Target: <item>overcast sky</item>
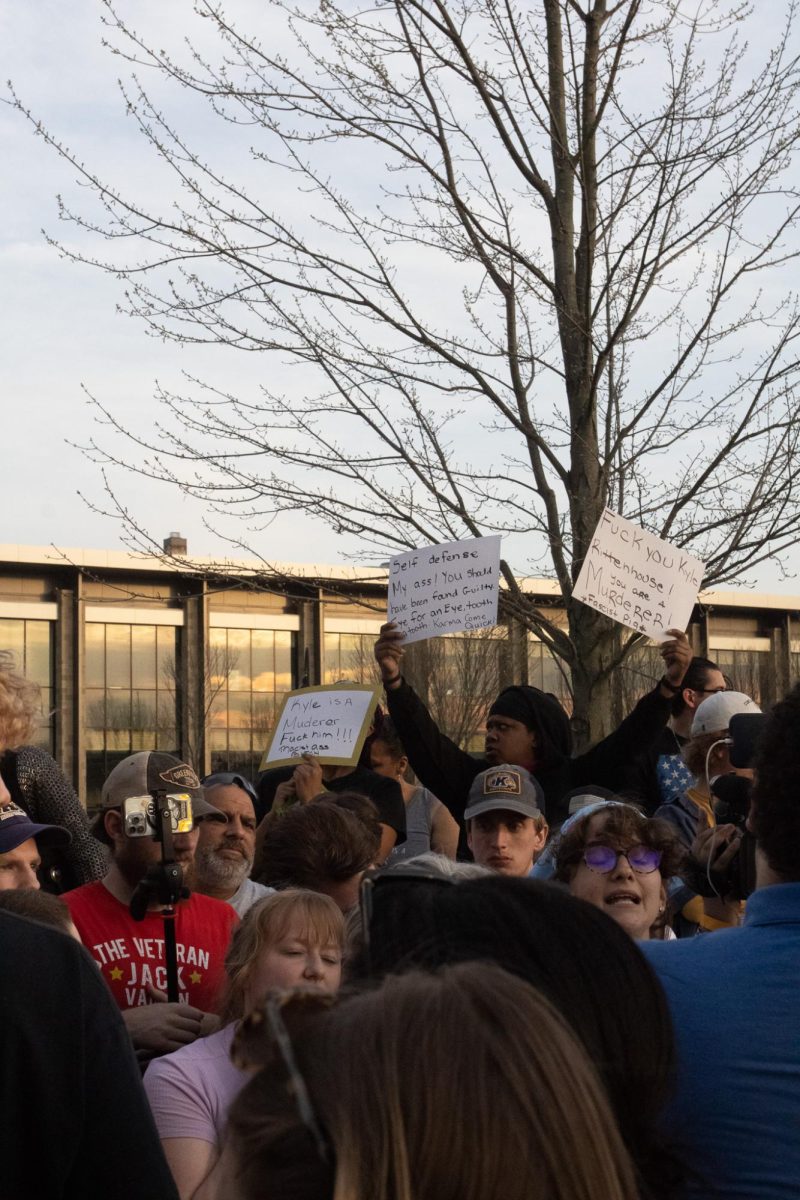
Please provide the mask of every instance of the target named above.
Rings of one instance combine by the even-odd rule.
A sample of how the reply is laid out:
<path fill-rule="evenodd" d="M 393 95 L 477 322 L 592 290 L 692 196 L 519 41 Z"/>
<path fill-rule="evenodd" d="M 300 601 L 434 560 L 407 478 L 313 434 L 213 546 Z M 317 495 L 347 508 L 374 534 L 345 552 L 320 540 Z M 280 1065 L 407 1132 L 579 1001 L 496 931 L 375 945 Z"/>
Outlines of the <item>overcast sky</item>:
<path fill-rule="evenodd" d="M 121 524 L 91 511 L 78 492 L 104 506 L 100 473 L 72 443 L 83 443 L 91 434 L 93 417 L 82 386 L 97 396 L 124 421 L 127 414 L 157 413 L 152 397 L 154 381 L 178 388 L 183 369 L 201 376 L 227 378 L 233 364 L 239 383 L 254 383 L 263 365 L 250 357 L 212 348 L 182 350 L 147 338 L 138 324 L 114 311 L 122 290 L 119 282 L 99 272 L 61 260 L 40 232 L 60 233 L 55 194 L 77 195 L 73 172 L 13 109 L 0 105 L 3 169 L 0 173 L 0 305 L 3 335 L 0 380 L 4 419 L 5 516 L 0 533 L 2 542 L 121 549 Z M 124 66 L 101 47 L 100 5 L 94 0 L 0 1 L 2 79 L 11 78 L 22 101 L 85 162 L 102 164 L 112 179 L 136 172 L 137 182 L 156 189 L 160 183 L 131 120 L 127 120 L 115 80 Z M 195 554 L 221 554 L 226 546 L 204 527 L 202 509 L 167 487 L 128 479 L 115 482 L 122 500 L 156 536 L 180 529 Z M 248 540 L 267 559 L 304 562 L 335 562 L 338 558 L 330 530 L 288 517 Z M 183 0 L 139 0 L 128 7 L 142 28 L 156 29 L 166 45 L 178 41 L 191 6 Z M 759 578 L 759 589 L 800 593 L 798 580 L 780 583 L 772 570 Z M 183 128 L 202 133 L 200 111 L 186 106 Z M 236 11 L 249 7 L 263 15 L 269 6 L 237 0 Z M 800 552 L 795 552 L 791 566 L 800 568 Z"/>

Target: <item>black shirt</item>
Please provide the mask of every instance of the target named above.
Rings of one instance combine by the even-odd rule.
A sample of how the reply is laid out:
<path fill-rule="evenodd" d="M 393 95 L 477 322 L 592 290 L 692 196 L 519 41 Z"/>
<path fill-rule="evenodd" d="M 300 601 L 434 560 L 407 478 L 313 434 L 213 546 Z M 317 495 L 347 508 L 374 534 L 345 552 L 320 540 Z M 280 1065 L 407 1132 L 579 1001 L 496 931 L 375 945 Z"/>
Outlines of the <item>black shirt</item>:
<path fill-rule="evenodd" d="M 358 764 L 346 775 L 338 776 L 325 782 L 325 790 L 335 793 L 350 791 L 362 794 L 371 800 L 377 809 L 379 822 L 396 831 L 398 844 L 406 842 L 406 809 L 399 783 Z M 257 814 L 259 822 L 270 811 L 278 785 L 290 779 L 294 770 L 293 765 L 265 771 L 259 778 L 256 784 L 259 801 Z"/>

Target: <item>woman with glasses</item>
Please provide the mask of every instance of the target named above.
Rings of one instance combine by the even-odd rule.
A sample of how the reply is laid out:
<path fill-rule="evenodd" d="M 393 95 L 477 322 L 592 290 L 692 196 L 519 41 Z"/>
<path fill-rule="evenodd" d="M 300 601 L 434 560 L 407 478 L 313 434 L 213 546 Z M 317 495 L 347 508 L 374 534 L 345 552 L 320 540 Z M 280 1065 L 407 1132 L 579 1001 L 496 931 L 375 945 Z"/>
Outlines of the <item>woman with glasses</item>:
<path fill-rule="evenodd" d="M 646 817 L 630 804 L 606 802 L 581 812 L 564 826 L 554 848 L 555 878 L 567 884 L 572 895 L 602 910 L 635 940 L 647 940 L 654 936 L 664 937 L 668 882 L 677 872 L 684 854 L 677 839 L 666 823 Z"/>
<path fill-rule="evenodd" d="M 260 1200 L 264 1197 L 298 1200 L 521 1200 L 639 1200 L 633 1166 L 597 1074 L 574 1033 L 547 1000 L 525 982 L 490 964 L 466 963 L 431 974 L 413 972 L 388 978 L 381 987 L 313 1013 L 304 997 L 287 997 L 282 1008 L 270 1003 L 244 1047 L 246 1061 L 263 1067 L 238 1098 L 231 1113 L 226 1196 L 238 1200 Z"/>
<path fill-rule="evenodd" d="M 325 895 L 293 889 L 269 895 L 249 909 L 234 935 L 226 958 L 227 990 L 221 1030 L 150 1063 L 143 1080 L 169 1165 L 182 1200 L 228 1200 L 219 1189 L 218 1158 L 229 1106 L 249 1076 L 230 1061 L 231 1044 L 241 1019 L 258 1008 L 272 990 L 301 986 L 322 993 L 333 993 L 339 988 L 344 942 L 344 920 L 338 907 Z"/>

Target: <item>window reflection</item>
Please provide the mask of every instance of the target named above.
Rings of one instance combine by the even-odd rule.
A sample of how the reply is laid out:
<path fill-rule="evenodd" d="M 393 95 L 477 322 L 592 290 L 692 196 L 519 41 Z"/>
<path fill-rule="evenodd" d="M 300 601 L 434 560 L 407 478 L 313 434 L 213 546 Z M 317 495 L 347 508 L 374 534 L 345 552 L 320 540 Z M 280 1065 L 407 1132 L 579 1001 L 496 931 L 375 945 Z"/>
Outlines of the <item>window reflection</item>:
<path fill-rule="evenodd" d="M 41 713 L 39 727 L 33 739 L 34 744 L 41 746 L 50 752 L 54 753 L 54 682 L 53 623 L 47 620 L 33 620 L 9 618 L 0 618 L 0 649 L 11 651 L 16 669 L 41 688 Z"/>
<path fill-rule="evenodd" d="M 324 638 L 324 684 L 330 684 L 346 680 L 352 682 L 373 684 L 379 682 L 380 677 L 374 657 L 375 634 L 325 633 Z"/>
<path fill-rule="evenodd" d="M 176 697 L 177 630 L 170 626 L 92 623 L 85 626 L 87 801 L 90 806 L 99 801 L 102 785 L 108 773 L 123 758 L 136 751 L 156 748 L 173 753 L 178 753 Z"/>
<path fill-rule="evenodd" d="M 212 770 L 239 770 L 251 778 L 255 777 L 275 719 L 275 715 L 285 693 L 293 688 L 293 660 L 296 636 L 288 631 L 215 628 L 209 631 L 209 663 L 208 742 L 211 752 Z"/>

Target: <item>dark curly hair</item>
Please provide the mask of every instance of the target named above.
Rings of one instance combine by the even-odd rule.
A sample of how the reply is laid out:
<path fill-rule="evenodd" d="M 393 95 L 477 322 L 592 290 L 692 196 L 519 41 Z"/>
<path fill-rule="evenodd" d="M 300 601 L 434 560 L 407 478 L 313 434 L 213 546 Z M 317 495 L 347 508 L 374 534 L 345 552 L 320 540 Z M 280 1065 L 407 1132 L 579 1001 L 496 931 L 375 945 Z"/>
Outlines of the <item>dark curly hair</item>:
<path fill-rule="evenodd" d="M 755 779 L 752 796 L 753 802 L 751 822 L 760 848 L 765 855 L 771 869 L 788 882 L 800 882 L 800 789 L 797 784 L 800 777 L 800 684 L 796 684 L 784 699 L 774 706 L 766 720 L 754 763 Z"/>
<path fill-rule="evenodd" d="M 659 819 L 649 818 L 630 805 L 620 804 L 589 812 L 584 819 L 576 821 L 567 831 L 560 836 L 554 846 L 555 878 L 564 882 L 569 882 L 586 846 L 587 829 L 591 818 L 596 815 L 606 816 L 602 835 L 608 838 L 614 848 L 629 849 L 634 845 L 641 844 L 661 852 L 660 873 L 665 881 L 679 873 L 686 853 L 670 824 Z"/>

